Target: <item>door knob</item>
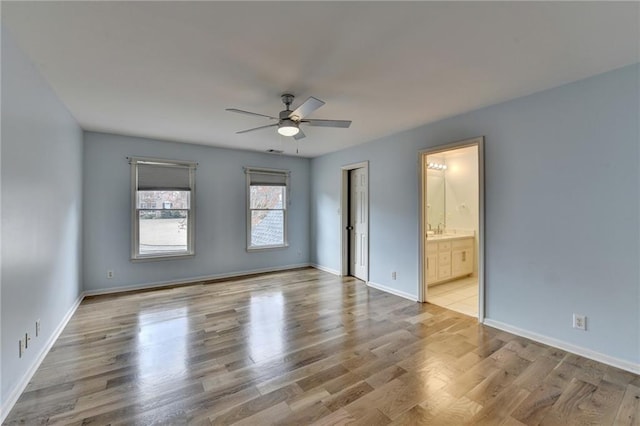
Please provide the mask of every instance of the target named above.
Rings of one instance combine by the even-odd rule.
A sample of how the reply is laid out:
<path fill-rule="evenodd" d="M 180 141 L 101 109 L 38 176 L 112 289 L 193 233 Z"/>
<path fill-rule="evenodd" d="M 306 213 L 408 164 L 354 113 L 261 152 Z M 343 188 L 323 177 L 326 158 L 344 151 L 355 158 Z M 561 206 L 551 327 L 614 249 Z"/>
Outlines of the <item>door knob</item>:
<path fill-rule="evenodd" d="M 353 230 L 353 226 L 347 226 L 346 229 L 349 230 Z"/>

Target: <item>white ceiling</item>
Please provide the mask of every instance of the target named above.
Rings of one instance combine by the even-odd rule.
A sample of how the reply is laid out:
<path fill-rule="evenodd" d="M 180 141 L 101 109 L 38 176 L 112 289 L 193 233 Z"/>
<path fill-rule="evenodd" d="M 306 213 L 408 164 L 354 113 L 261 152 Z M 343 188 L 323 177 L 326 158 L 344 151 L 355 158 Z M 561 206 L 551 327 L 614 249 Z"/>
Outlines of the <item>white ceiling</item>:
<path fill-rule="evenodd" d="M 269 120 L 225 112 L 229 106 L 275 116 L 283 107 L 279 96 L 286 91 L 296 95 L 295 107 L 312 94 L 327 103 L 309 118 L 353 119 L 351 129 L 304 128 L 307 137 L 299 142 L 300 155 L 313 157 L 457 114 L 552 87 L 640 61 L 640 3 L 576 2 L 93 2 L 2 2 L 2 20 L 20 47 L 27 53 L 84 129 L 252 150 L 284 149 L 286 154 L 295 154 L 295 140 L 279 136 L 273 128 L 236 136 L 236 131 L 269 124 Z"/>

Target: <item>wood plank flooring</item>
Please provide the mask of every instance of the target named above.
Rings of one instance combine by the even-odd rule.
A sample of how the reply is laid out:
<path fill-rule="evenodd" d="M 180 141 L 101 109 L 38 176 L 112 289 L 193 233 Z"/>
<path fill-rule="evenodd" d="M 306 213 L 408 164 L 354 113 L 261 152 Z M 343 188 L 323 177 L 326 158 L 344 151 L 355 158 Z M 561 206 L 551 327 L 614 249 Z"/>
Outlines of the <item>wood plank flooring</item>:
<path fill-rule="evenodd" d="M 477 324 L 476 319 L 429 304 L 419 304 L 370 288 L 353 278 L 340 278 L 311 268 L 211 283 L 200 283 L 167 289 L 88 298 L 84 300 L 6 420 L 6 424 L 184 425 L 260 425 L 275 424 L 298 425 L 420 425 L 640 425 L 640 376 Z"/>

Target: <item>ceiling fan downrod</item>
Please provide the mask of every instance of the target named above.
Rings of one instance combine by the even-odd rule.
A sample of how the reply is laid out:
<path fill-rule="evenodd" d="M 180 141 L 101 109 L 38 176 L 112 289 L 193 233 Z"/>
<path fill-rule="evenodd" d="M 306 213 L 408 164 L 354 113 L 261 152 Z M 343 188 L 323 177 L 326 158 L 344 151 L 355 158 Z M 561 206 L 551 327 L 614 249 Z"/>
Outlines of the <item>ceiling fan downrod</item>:
<path fill-rule="evenodd" d="M 289 111 L 290 111 L 290 106 L 292 103 L 294 99 L 294 96 L 290 94 L 286 93 L 282 95 L 281 96 L 282 101 L 286 106 L 286 110 Z"/>

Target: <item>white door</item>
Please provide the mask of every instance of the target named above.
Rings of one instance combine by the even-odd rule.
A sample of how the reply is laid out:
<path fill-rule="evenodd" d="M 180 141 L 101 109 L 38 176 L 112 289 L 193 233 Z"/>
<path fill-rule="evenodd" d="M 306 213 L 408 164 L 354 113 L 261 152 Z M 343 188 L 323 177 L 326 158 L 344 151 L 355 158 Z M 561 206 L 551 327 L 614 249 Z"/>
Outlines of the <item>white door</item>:
<path fill-rule="evenodd" d="M 349 244 L 349 274 L 365 281 L 367 280 L 368 262 L 368 188 L 367 175 L 364 168 L 357 168 L 349 171 Z"/>

